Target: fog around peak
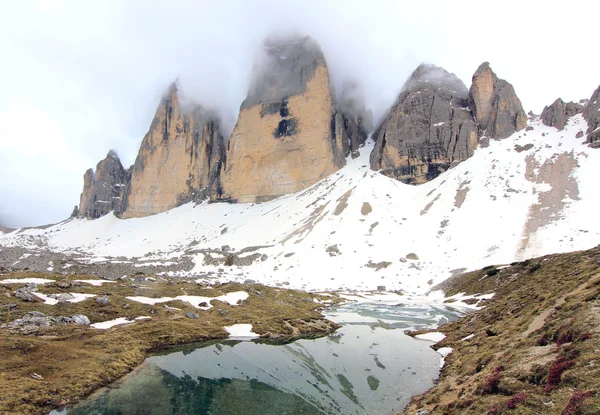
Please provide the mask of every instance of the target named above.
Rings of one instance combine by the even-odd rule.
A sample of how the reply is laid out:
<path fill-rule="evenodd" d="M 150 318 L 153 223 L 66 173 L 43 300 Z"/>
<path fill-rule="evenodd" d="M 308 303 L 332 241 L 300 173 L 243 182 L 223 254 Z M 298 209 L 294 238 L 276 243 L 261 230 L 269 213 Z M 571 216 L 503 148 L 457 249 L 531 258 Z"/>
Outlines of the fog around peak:
<path fill-rule="evenodd" d="M 423 3 L 404 1 L 316 0 L 278 1 L 270 0 L 172 1 L 134 0 L 119 2 L 84 2 L 73 0 L 28 1 L 4 3 L 0 17 L 0 45 L 5 63 L 0 68 L 0 199 L 0 224 L 8 226 L 36 225 L 65 219 L 79 199 L 84 171 L 106 156 L 108 149 L 116 149 L 125 168 L 131 165 L 162 96 L 174 80 L 179 82 L 182 97 L 221 117 L 224 135 L 230 134 L 252 81 L 252 70 L 266 38 L 295 35 L 311 37 L 319 45 L 326 60 L 334 89 L 339 99 L 345 83 L 352 82 L 359 88 L 375 124 L 382 119 L 413 71 L 422 62 L 435 64 L 458 76 L 468 88 L 475 69 L 486 60 L 498 76 L 512 83 L 526 110 L 538 113 L 559 96 L 567 101 L 589 97 L 600 81 L 591 58 L 599 5 L 590 1 L 583 14 L 580 6 L 554 8 L 541 1 L 483 3 L 472 0 L 461 2 L 434 1 Z M 554 36 L 557 30 L 575 35 Z"/>

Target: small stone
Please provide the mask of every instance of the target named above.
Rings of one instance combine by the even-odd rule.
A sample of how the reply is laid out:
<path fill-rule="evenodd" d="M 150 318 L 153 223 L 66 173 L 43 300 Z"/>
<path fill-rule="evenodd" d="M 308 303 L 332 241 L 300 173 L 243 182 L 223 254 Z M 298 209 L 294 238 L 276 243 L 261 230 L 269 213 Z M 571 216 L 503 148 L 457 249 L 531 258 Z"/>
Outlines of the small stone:
<path fill-rule="evenodd" d="M 535 129 L 531 126 L 527 126 L 526 129 L 526 131 L 532 131 Z"/>
<path fill-rule="evenodd" d="M 209 304 L 206 302 L 202 302 L 198 304 L 198 307 L 209 307 Z"/>
<path fill-rule="evenodd" d="M 377 291 L 384 291 L 386 290 L 386 286 L 382 285 L 378 285 L 380 286 L 377 286 Z"/>
<path fill-rule="evenodd" d="M 251 279 L 246 279 L 244 282 L 244 284 L 248 284 L 247 285 L 251 284 L 255 284 L 256 282 L 255 280 Z"/>
<path fill-rule="evenodd" d="M 199 315 L 195 313 L 191 312 L 187 312 L 186 311 L 185 316 L 191 319 L 198 319 L 199 317 Z"/>
<path fill-rule="evenodd" d="M 416 412 L 416 415 L 428 415 L 431 413 L 427 410 L 425 409 L 421 409 Z"/>
<path fill-rule="evenodd" d="M 65 289 L 70 287 L 70 285 L 71 284 L 62 282 L 57 284 L 58 288 Z"/>
<path fill-rule="evenodd" d="M 154 308 L 150 309 L 150 314 L 157 314 L 158 311 Z"/>
<path fill-rule="evenodd" d="M 129 309 L 130 307 L 129 303 L 128 303 L 124 305 L 123 306 L 124 309 Z"/>
<path fill-rule="evenodd" d="M 406 259 L 413 260 L 419 260 L 419 256 L 418 258 L 417 254 L 413 253 L 410 253 L 406 255 Z"/>
<path fill-rule="evenodd" d="M 4 292 L 4 296 L 8 298 L 12 297 L 11 296 L 10 293 L 6 292 L 5 294 Z"/>
<path fill-rule="evenodd" d="M 577 131 L 576 138 L 582 138 L 584 134 L 583 135 L 583 131 L 580 130 L 578 133 Z"/>
<path fill-rule="evenodd" d="M 600 265 L 600 258 L 599 256 L 596 260 L 596 263 L 599 267 Z"/>
<path fill-rule="evenodd" d="M 109 304 L 110 302 L 109 298 L 107 296 L 104 296 L 96 298 L 96 301 L 99 305 L 104 306 Z"/>
<path fill-rule="evenodd" d="M 82 314 L 78 314 L 71 316 L 71 319 L 74 324 L 79 325 L 89 325 L 90 323 L 90 321 L 88 317 Z"/>

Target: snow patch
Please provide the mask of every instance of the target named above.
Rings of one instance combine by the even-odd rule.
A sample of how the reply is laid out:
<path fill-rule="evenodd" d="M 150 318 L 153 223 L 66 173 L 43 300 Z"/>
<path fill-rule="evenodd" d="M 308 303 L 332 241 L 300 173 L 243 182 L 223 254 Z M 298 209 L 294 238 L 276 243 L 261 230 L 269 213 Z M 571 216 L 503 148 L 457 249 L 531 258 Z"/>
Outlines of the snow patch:
<path fill-rule="evenodd" d="M 235 324 L 235 325 L 223 327 L 229 334 L 229 339 L 236 340 L 249 340 L 261 337 L 252 331 L 252 324 Z"/>

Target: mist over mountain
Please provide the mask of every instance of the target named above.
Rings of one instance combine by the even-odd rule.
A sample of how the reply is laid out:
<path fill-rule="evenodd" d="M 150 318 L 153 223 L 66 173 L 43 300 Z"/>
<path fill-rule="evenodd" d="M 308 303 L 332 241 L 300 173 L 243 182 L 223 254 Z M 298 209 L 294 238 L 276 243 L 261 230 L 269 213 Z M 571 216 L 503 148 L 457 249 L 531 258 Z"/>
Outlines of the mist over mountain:
<path fill-rule="evenodd" d="M 457 75 L 466 85 L 478 64 L 485 60 L 514 85 L 526 111 L 538 112 L 558 96 L 567 101 L 578 101 L 596 87 L 594 65 L 579 65 L 576 76 L 569 76 L 575 57 L 587 55 L 587 45 L 565 36 L 554 37 L 552 49 L 566 51 L 566 55 L 547 64 L 548 52 L 534 46 L 557 27 L 575 30 L 580 39 L 592 38 L 595 26 L 593 6 L 588 4 L 586 14 L 572 7 L 558 13 L 541 2 L 505 2 L 494 10 L 494 20 L 504 27 L 521 21 L 514 30 L 488 30 L 482 33 L 465 29 L 483 17 L 480 3 L 472 1 L 451 4 L 441 1 L 422 5 L 411 2 L 373 1 L 368 6 L 358 1 L 225 1 L 214 3 L 181 0 L 170 3 L 134 1 L 91 5 L 72 1 L 12 3 L 0 17 L 0 45 L 9 64 L 0 68 L 0 138 L 3 150 L 0 159 L 0 211 L 10 226 L 34 225 L 57 221 L 67 216 L 79 194 L 82 181 L 80 172 L 96 164 L 113 147 L 121 157 L 124 166 L 131 165 L 159 100 L 172 81 L 179 78 L 182 100 L 200 103 L 220 114 L 225 138 L 233 130 L 241 104 L 248 91 L 254 61 L 266 36 L 300 34 L 315 38 L 326 57 L 334 92 L 338 99 L 346 82 L 356 83 L 363 92 L 366 109 L 372 112 L 375 125 L 381 121 L 405 82 L 420 62 L 434 63 Z M 523 16 L 533 16 L 524 23 Z"/>

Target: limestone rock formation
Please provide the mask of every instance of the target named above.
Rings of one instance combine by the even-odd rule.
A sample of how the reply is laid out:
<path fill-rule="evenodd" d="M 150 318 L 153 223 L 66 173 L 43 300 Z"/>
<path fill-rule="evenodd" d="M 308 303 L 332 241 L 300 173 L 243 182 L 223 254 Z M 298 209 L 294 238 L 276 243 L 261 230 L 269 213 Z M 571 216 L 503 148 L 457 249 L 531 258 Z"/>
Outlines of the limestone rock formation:
<path fill-rule="evenodd" d="M 541 115 L 541 120 L 545 125 L 554 127 L 560 130 L 564 128 L 568 119 L 570 117 L 580 113 L 583 111 L 583 105 L 572 102 L 566 103 L 561 99 L 559 97 L 553 104 L 544 108 Z"/>
<path fill-rule="evenodd" d="M 590 100 L 586 104 L 583 111 L 583 115 L 588 124 L 587 135 L 587 142 L 591 144 L 592 147 L 600 147 L 600 85 L 594 92 Z"/>
<path fill-rule="evenodd" d="M 218 184 L 218 175 L 225 156 L 225 149 L 219 121 L 213 114 L 199 106 L 192 108 L 184 108 L 179 100 L 177 87 L 174 83 L 160 103 L 148 132 L 144 138 L 131 172 L 131 179 L 124 191 L 119 211 L 121 217 L 125 218 L 145 216 L 166 211 L 188 201 L 207 197 Z"/>
<path fill-rule="evenodd" d="M 129 175 L 122 165 L 116 153 L 111 150 L 104 159 L 99 162 L 96 167 L 96 171 L 89 169 L 84 173 L 84 185 L 78 210 L 74 210 L 73 215 L 93 219 L 98 218 L 112 211 L 117 210 L 120 203 L 120 196 L 123 188 L 129 180 Z"/>
<path fill-rule="evenodd" d="M 329 72 L 323 55 L 318 45 L 309 37 L 304 38 L 270 39 L 265 42 L 264 59 L 254 68 L 252 80 L 247 96 L 241 106 L 238 119 L 227 147 L 227 160 L 221 173 L 221 185 L 213 195 L 213 199 L 237 202 L 259 202 L 302 190 L 329 175 L 344 165 L 346 156 L 365 140 L 367 134 L 361 135 L 355 119 L 349 114 L 338 110 L 330 84 Z"/>
<path fill-rule="evenodd" d="M 406 83 L 396 102 L 386 118 L 372 136 L 376 141 L 375 147 L 370 157 L 371 168 L 408 184 L 420 184 L 432 179 L 449 168 L 454 163 L 459 162 L 471 157 L 478 143 L 477 126 L 467 106 L 468 91 L 465 85 L 454 75 L 439 67 L 423 64 L 416 69 Z"/>
<path fill-rule="evenodd" d="M 338 106 L 339 110 L 336 116 L 336 132 L 340 131 L 347 136 L 342 141 L 343 153 L 346 158 L 350 153 L 354 159 L 359 155 L 358 150 L 365 142 L 369 132 L 373 131 L 373 116 L 371 111 L 366 109 L 363 94 L 358 85 L 352 82 L 347 82 L 343 84 Z M 343 122 L 343 126 L 337 127 L 338 122 Z"/>
<path fill-rule="evenodd" d="M 498 139 L 507 138 L 515 132 L 524 129 L 527 124 L 527 118 L 520 101 L 516 94 L 512 85 L 504 80 L 498 78 L 490 67 L 488 62 L 484 62 L 477 70 L 473 76 L 468 98 L 470 108 L 479 126 L 480 135 L 484 134 L 488 137 Z"/>

